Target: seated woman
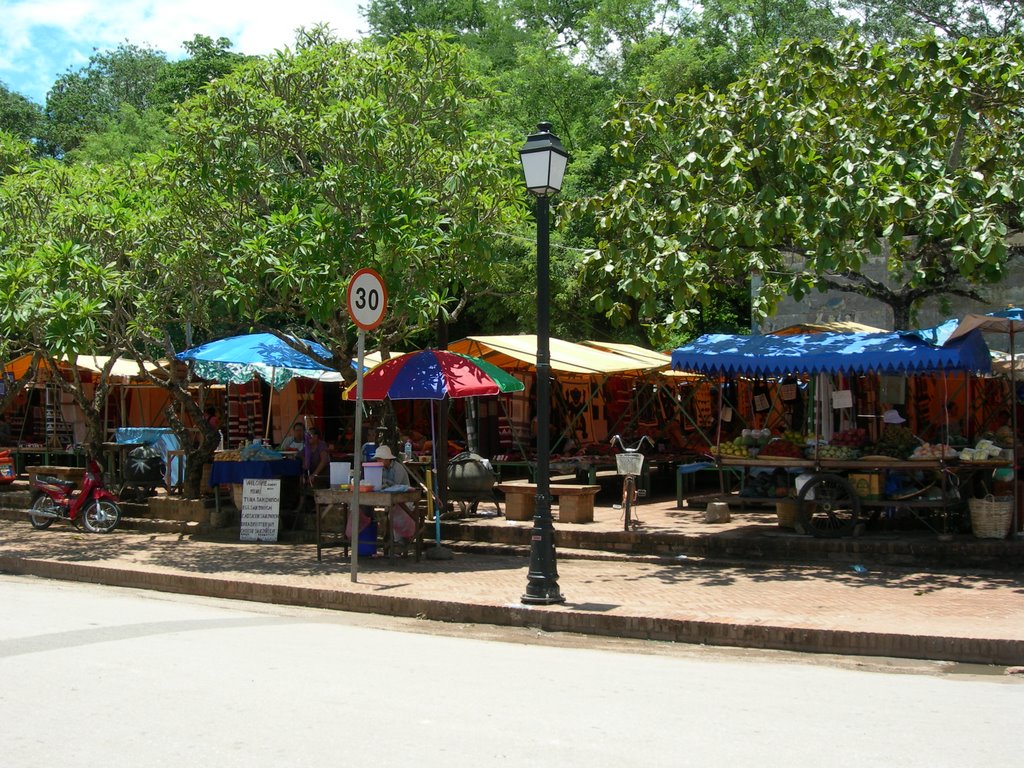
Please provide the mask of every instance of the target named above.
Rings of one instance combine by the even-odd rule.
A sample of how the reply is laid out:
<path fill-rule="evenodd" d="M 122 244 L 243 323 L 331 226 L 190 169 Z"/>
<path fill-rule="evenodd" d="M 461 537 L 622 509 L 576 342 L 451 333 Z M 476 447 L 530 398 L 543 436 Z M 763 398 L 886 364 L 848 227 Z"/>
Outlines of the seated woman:
<path fill-rule="evenodd" d="M 315 427 L 308 429 L 308 436 L 305 442 L 302 456 L 303 464 L 303 475 L 304 481 L 310 488 L 327 488 L 329 484 L 329 475 L 330 453 L 328 446 L 322 441 L 320 430 Z"/>
<path fill-rule="evenodd" d="M 383 463 L 382 488 L 388 488 L 396 486 L 410 486 L 410 480 L 407 470 L 396 458 L 390 447 L 386 445 L 380 445 L 374 453 L 374 459 Z M 390 522 L 392 529 L 392 537 L 396 545 L 403 545 L 416 534 L 416 524 L 407 504 L 395 504 L 390 511 Z M 372 520 L 373 508 L 369 506 L 360 506 L 360 531 Z"/>

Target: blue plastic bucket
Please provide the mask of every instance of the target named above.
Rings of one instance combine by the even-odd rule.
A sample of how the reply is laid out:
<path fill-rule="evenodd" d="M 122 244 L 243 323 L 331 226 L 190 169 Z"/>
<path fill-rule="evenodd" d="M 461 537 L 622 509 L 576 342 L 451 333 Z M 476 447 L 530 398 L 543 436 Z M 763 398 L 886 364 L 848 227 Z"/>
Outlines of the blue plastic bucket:
<path fill-rule="evenodd" d="M 359 556 L 364 557 L 374 556 L 377 552 L 378 523 L 374 520 L 361 531 L 358 538 L 359 539 L 358 550 Z"/>

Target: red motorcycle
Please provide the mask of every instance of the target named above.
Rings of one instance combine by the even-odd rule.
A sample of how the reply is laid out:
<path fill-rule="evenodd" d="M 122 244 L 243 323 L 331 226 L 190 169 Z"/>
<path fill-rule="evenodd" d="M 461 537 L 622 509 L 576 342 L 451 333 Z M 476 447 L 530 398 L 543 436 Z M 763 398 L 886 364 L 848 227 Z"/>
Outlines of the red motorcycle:
<path fill-rule="evenodd" d="M 36 475 L 31 484 L 33 500 L 29 510 L 30 522 L 35 529 L 46 529 L 57 519 L 65 519 L 76 525 L 80 522 L 87 531 L 94 533 L 108 533 L 117 527 L 121 514 L 118 497 L 104 486 L 102 467 L 90 457 L 81 489 L 77 494 L 73 490 L 76 483 L 45 475 Z"/>

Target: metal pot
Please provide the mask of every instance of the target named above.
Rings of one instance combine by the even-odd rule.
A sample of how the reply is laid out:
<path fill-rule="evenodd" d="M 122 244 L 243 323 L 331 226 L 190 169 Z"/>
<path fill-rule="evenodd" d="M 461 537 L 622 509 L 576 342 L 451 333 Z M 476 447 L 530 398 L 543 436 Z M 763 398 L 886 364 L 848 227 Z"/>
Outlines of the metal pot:
<path fill-rule="evenodd" d="M 448 466 L 448 486 L 450 490 L 462 493 L 490 492 L 496 480 L 495 473 L 484 462 L 483 458 L 476 454 L 464 452 L 451 459 Z"/>

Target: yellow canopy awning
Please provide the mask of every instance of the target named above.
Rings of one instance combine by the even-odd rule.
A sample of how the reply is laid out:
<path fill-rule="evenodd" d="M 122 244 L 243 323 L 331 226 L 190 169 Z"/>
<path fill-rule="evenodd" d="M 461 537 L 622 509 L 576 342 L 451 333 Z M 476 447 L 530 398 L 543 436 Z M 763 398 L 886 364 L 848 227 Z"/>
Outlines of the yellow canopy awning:
<path fill-rule="evenodd" d="M 766 335 L 777 335 L 781 336 L 790 335 L 814 333 L 885 333 L 885 329 L 875 327 L 851 321 L 831 321 L 833 322 L 809 323 L 800 323 L 771 332 Z"/>
<path fill-rule="evenodd" d="M 606 375 L 620 373 L 641 373 L 657 367 L 633 358 L 585 345 L 552 338 L 550 342 L 550 364 L 552 372 L 588 375 Z M 530 334 L 505 336 L 471 336 L 448 345 L 448 350 L 481 358 L 505 370 L 534 370 L 536 365 L 537 336 Z"/>
<path fill-rule="evenodd" d="M 125 379 L 141 378 L 137 361 L 125 358 L 121 358 L 115 361 L 111 370 L 111 377 Z M 81 355 L 76 358 L 76 365 L 79 369 L 99 374 L 110 359 L 110 356 L 89 356 Z M 6 363 L 2 369 L 7 373 L 11 373 L 16 379 L 20 379 L 26 375 L 30 366 L 33 355 L 28 353 Z M 152 372 L 161 371 L 161 366 L 151 363 L 144 363 L 145 369 Z M 40 360 L 37 367 L 40 371 L 49 369 L 49 364 L 44 360 Z M 67 365 L 67 361 L 63 360 L 61 366 Z"/>
<path fill-rule="evenodd" d="M 588 340 L 583 344 L 636 360 L 646 365 L 651 369 L 671 366 L 671 356 L 633 344 Z"/>
<path fill-rule="evenodd" d="M 110 376 L 120 378 L 141 378 L 138 361 L 125 358 L 118 358 L 110 369 Z M 90 371 L 94 373 L 100 373 L 110 360 L 110 356 L 94 356 L 78 355 L 74 364 L 81 369 Z M 144 362 L 143 365 L 144 369 L 152 373 L 162 371 L 161 367 L 153 363 Z"/>

